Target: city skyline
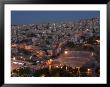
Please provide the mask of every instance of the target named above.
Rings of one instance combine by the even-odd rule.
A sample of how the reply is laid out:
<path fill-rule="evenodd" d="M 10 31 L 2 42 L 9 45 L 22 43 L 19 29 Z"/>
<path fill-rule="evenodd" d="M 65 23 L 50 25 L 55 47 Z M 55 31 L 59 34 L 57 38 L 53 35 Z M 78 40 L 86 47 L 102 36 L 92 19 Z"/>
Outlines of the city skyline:
<path fill-rule="evenodd" d="M 77 21 L 81 19 L 87 19 L 97 17 L 101 16 L 100 15 L 100 11 L 12 11 L 11 14 L 11 24 L 35 24 L 40 23 L 55 22 L 63 22 L 61 21 L 65 22 L 72 21 Z"/>

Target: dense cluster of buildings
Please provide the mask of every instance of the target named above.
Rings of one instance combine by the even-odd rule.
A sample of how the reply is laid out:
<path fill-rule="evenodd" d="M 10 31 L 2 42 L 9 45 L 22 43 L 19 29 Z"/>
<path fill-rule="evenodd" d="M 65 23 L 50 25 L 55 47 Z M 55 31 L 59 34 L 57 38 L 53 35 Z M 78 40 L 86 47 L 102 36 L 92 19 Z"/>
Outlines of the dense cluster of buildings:
<path fill-rule="evenodd" d="M 100 32 L 100 21 L 98 17 L 96 18 L 81 20 L 77 22 L 72 22 L 62 23 L 64 22 L 58 23 L 54 23 L 40 24 L 36 24 L 20 25 L 12 25 L 11 29 L 12 33 L 12 43 L 22 43 L 24 42 L 28 44 L 34 45 L 38 45 L 45 46 L 47 45 L 47 47 L 51 47 L 53 44 L 58 43 L 58 44 L 66 41 L 71 41 L 75 43 L 81 43 L 85 42 L 82 40 L 85 38 L 86 39 L 93 36 L 93 35 L 98 36 L 99 36 Z M 85 37 L 83 38 L 81 37 Z"/>
<path fill-rule="evenodd" d="M 53 56 L 54 54 L 58 54 L 62 52 L 62 49 L 64 52 L 63 46 L 69 42 L 70 42 L 74 43 L 75 47 L 77 45 L 82 46 L 86 46 L 84 45 L 90 46 L 90 45 L 95 49 L 94 53 L 95 52 L 95 54 L 100 55 L 100 19 L 99 17 L 95 17 L 97 18 L 83 19 L 78 21 L 64 22 L 51 23 L 35 24 L 12 25 L 11 28 L 11 44 L 12 50 L 11 48 L 12 54 L 12 58 L 17 58 L 13 60 L 20 60 L 24 58 L 25 60 L 22 61 L 26 61 L 26 57 L 27 58 L 33 61 L 35 60 L 36 62 L 42 59 L 49 59 L 48 58 L 49 56 Z M 97 52 L 96 53 L 95 51 L 97 50 Z M 99 47 L 98 48 L 98 49 L 95 48 Z M 28 60 L 27 60 L 28 62 L 30 61 Z M 22 56 L 23 58 L 20 57 Z M 98 57 L 100 57 L 99 55 Z M 42 60 L 44 61 L 46 60 Z M 33 56 L 34 55 L 36 56 Z"/>

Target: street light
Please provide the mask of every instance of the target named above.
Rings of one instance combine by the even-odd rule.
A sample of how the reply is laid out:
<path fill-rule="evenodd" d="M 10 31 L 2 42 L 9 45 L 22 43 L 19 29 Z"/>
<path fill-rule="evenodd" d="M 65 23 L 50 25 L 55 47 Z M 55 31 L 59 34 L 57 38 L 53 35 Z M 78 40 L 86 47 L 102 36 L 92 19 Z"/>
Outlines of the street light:
<path fill-rule="evenodd" d="M 90 72 L 90 69 L 87 69 L 88 72 Z"/>
<path fill-rule="evenodd" d="M 87 75 L 90 76 L 92 75 L 91 69 L 88 68 L 87 71 Z"/>
<path fill-rule="evenodd" d="M 85 29 L 88 31 L 90 29 Z"/>
<path fill-rule="evenodd" d="M 68 54 L 68 51 L 63 52 L 66 54 Z"/>
<path fill-rule="evenodd" d="M 67 67 L 66 65 L 66 69 L 67 71 Z"/>
<path fill-rule="evenodd" d="M 57 69 L 59 66 L 56 66 Z"/>
<path fill-rule="evenodd" d="M 13 56 L 13 60 L 16 60 L 15 56 L 14 58 Z"/>
<path fill-rule="evenodd" d="M 49 71 L 51 71 L 51 67 L 53 60 L 51 59 L 50 58 L 47 62 L 47 63 L 49 67 Z"/>

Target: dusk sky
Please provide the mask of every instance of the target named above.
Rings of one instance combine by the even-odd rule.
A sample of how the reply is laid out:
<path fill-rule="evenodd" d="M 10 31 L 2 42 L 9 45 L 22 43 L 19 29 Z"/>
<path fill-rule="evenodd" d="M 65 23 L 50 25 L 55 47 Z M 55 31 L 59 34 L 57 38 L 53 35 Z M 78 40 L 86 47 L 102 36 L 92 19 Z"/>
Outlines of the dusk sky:
<path fill-rule="evenodd" d="M 100 17 L 100 11 L 12 11 L 11 14 L 11 23 L 14 24 L 31 24 L 35 23 L 33 24 L 40 23 L 51 22 L 55 22 L 70 21 L 75 21 L 81 19 L 86 19 L 96 17 Z"/>

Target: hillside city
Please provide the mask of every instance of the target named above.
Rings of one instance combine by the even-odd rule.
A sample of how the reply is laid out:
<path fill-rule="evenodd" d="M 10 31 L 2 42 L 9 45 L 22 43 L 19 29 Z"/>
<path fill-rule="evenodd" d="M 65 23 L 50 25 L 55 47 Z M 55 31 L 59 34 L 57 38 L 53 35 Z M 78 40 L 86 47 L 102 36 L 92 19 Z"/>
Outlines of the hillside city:
<path fill-rule="evenodd" d="M 29 24 L 15 25 L 11 25 L 11 76 L 14 77 L 99 77 L 100 75 L 100 20 L 99 16 L 94 18 L 86 19 L 82 19 L 78 21 L 60 22 L 53 22 L 34 24 Z"/>

